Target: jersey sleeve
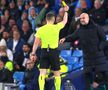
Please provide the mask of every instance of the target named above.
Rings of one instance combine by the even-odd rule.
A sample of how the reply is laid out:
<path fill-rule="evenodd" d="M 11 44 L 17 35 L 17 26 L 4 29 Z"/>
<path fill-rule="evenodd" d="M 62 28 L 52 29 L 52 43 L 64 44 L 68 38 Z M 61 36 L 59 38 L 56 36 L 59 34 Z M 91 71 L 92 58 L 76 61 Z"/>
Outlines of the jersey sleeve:
<path fill-rule="evenodd" d="M 35 37 L 40 38 L 40 30 L 38 30 L 35 35 Z"/>
<path fill-rule="evenodd" d="M 56 28 L 60 31 L 63 27 L 64 29 L 64 24 L 61 22 L 57 24 L 56 24 L 55 28 Z"/>
<path fill-rule="evenodd" d="M 65 37 L 66 40 L 64 41 L 69 41 L 78 39 L 79 35 L 79 29 L 76 30 L 71 34 Z"/>

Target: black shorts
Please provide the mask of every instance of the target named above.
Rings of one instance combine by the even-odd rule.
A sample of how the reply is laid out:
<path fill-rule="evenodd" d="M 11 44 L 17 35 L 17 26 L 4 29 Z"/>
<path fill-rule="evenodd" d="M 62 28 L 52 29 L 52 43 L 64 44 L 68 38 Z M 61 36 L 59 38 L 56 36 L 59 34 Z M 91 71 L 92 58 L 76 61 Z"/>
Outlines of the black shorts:
<path fill-rule="evenodd" d="M 60 70 L 60 66 L 59 55 L 59 51 L 56 49 L 49 49 L 49 51 L 46 50 L 48 49 L 42 49 L 41 53 L 40 64 L 40 69 L 46 69 L 50 68 L 50 69 L 55 71 Z"/>

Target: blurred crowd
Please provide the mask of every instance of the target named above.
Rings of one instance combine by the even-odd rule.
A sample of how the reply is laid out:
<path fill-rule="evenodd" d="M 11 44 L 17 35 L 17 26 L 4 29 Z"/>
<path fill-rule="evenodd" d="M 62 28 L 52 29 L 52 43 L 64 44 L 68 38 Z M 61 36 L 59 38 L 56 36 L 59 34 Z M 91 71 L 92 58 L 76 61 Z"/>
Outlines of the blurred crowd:
<path fill-rule="evenodd" d="M 62 21 L 64 14 L 65 10 L 64 12 L 63 6 L 61 0 L 0 0 L 0 77 L 4 77 L 2 78 L 0 78 L 0 82 L 13 82 L 12 76 L 13 72 L 18 71 L 25 71 L 26 74 L 28 72 L 33 74 L 29 76 L 33 79 L 36 80 L 38 80 L 32 77 L 33 76 L 35 75 L 35 70 L 37 73 L 37 68 L 34 67 L 39 65 L 39 61 L 38 61 L 37 62 L 35 58 L 34 61 L 30 61 L 29 58 L 32 46 L 33 46 L 34 38 L 34 34 L 37 32 L 38 28 L 46 24 L 46 20 L 45 19 L 46 13 L 50 11 L 55 13 L 56 17 L 56 19 L 55 24 L 61 21 Z M 62 38 L 70 34 L 71 34 L 80 27 L 79 18 L 80 14 L 84 12 L 88 13 L 91 19 L 96 23 L 102 26 L 107 25 L 108 23 L 108 1 L 106 0 L 65 0 L 66 4 L 70 7 L 68 12 L 69 14 L 68 22 L 64 28 L 60 32 L 59 38 L 61 39 Z M 37 52 L 38 56 L 39 56 L 40 52 L 40 48 L 39 47 L 39 52 Z M 29 82 L 30 81 L 26 81 L 29 77 L 25 78 L 25 82 Z M 37 75 L 36 78 L 38 75 L 38 73 L 36 75 Z M 38 59 L 37 60 L 40 58 L 38 57 Z M 32 71 L 33 69 L 33 73 Z"/>

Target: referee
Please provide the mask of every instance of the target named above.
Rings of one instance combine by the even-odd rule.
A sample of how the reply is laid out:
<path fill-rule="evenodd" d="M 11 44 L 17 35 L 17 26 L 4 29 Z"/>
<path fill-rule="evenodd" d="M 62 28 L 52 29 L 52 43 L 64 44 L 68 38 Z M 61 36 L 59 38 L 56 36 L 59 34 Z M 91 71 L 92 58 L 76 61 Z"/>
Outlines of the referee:
<path fill-rule="evenodd" d="M 36 37 L 34 43 L 31 55 L 31 59 L 35 58 L 36 57 L 35 53 L 37 49 L 37 48 L 41 43 L 41 49 L 42 49 L 41 53 L 40 66 L 40 73 L 38 81 L 39 79 L 39 86 L 40 90 L 44 90 L 45 78 L 46 73 L 46 69 L 50 68 L 52 68 L 50 69 L 54 71 L 55 83 L 55 88 L 56 90 L 60 90 L 61 86 L 61 82 L 60 71 L 59 72 L 60 68 L 59 57 L 59 53 L 57 49 L 58 48 L 59 38 L 59 34 L 60 30 L 64 27 L 67 22 L 68 18 L 68 13 L 66 12 L 70 9 L 68 8 L 70 7 L 66 6 L 64 8 L 65 13 L 64 14 L 63 21 L 57 24 L 54 24 L 55 20 L 55 15 L 52 13 L 51 12 L 47 13 L 46 18 L 46 20 L 47 24 L 39 28 L 35 36 Z"/>

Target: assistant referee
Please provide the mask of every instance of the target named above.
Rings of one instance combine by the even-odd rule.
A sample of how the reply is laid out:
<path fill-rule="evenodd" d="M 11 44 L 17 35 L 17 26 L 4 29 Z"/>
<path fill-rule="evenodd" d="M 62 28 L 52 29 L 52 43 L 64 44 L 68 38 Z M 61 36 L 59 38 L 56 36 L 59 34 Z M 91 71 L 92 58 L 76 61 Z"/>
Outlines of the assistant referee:
<path fill-rule="evenodd" d="M 44 90 L 45 78 L 46 73 L 46 69 L 50 68 L 52 68 L 50 69 L 54 71 L 55 81 L 54 79 L 55 83 L 55 88 L 56 90 L 60 90 L 61 86 L 61 82 L 60 71 L 59 72 L 60 68 L 59 57 L 59 53 L 57 49 L 58 48 L 59 38 L 59 34 L 60 30 L 64 27 L 67 22 L 68 18 L 68 13 L 66 12 L 70 9 L 68 8 L 70 7 L 66 6 L 64 8 L 65 13 L 64 14 L 63 21 L 57 24 L 54 24 L 55 20 L 55 15 L 51 12 L 47 13 L 46 18 L 46 20 L 47 24 L 39 28 L 35 36 L 36 37 L 34 43 L 31 55 L 31 59 L 34 59 L 32 58 L 36 57 L 35 53 L 37 49 L 37 48 L 41 43 L 41 49 L 42 49 L 41 53 L 40 66 L 40 73 L 38 81 L 39 79 L 39 86 L 40 90 Z"/>

